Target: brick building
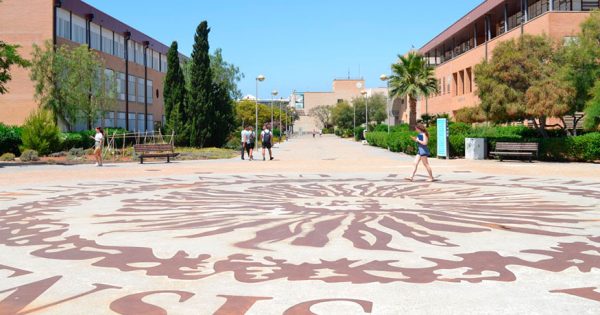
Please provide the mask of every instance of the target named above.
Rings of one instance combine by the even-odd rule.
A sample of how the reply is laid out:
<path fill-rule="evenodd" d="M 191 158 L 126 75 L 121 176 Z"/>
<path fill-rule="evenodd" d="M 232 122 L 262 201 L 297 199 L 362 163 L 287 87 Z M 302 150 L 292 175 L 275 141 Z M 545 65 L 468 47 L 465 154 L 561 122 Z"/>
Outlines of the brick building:
<path fill-rule="evenodd" d="M 435 74 L 439 82 L 440 94 L 418 102 L 417 117 L 425 113 L 433 114 L 444 113 L 452 114 L 460 108 L 477 105 L 479 101 L 477 96 L 473 70 L 475 65 L 489 58 L 494 49 L 500 42 L 516 38 L 523 34 L 539 35 L 544 34 L 561 41 L 567 41 L 579 32 L 580 25 L 589 15 L 589 11 L 599 7 L 599 1 L 571 0 L 486 0 L 426 44 L 419 50 L 435 68 Z M 408 113 L 406 109 L 401 115 L 403 120 L 408 120 Z"/>
<path fill-rule="evenodd" d="M 49 39 L 56 44 L 80 45 L 85 44 L 98 53 L 105 63 L 105 71 L 107 75 L 115 76 L 117 83 L 117 96 L 118 104 L 115 111 L 108 112 L 96 123 L 103 126 L 127 128 L 132 131 L 152 131 L 164 118 L 162 91 L 164 78 L 167 70 L 167 54 L 169 47 L 130 26 L 79 0 L 4 0 L 0 5 L 0 38 L 8 43 L 21 45 L 20 52 L 25 58 L 30 58 L 33 44 L 42 45 Z M 13 125 L 21 125 L 38 104 L 34 98 L 34 83 L 30 80 L 28 70 L 16 68 L 12 70 L 13 79 L 8 85 L 9 93 L 0 97 L 0 122 Z M 86 124 L 78 124 L 77 129 L 84 129 Z"/>

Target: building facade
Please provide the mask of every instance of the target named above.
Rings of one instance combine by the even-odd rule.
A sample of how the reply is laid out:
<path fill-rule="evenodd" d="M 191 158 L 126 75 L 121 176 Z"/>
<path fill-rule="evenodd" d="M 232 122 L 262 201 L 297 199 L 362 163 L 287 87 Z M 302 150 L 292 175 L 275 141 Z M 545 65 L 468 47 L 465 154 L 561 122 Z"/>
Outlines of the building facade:
<path fill-rule="evenodd" d="M 114 111 L 105 112 L 96 123 L 101 126 L 126 128 L 131 131 L 152 131 L 164 120 L 164 110 L 162 93 L 164 80 L 167 70 L 167 54 L 169 47 L 141 32 L 80 0 L 4 0 L 0 5 L 0 38 L 9 43 L 21 45 L 20 52 L 25 58 L 31 58 L 33 44 L 41 46 L 49 40 L 58 45 L 86 45 L 99 54 L 105 65 L 105 73 L 110 77 L 114 76 L 117 86 L 117 105 Z M 21 125 L 32 111 L 39 106 L 34 97 L 34 83 L 30 80 L 28 69 L 12 69 L 13 79 L 8 85 L 9 93 L 0 97 L 0 122 L 12 125 Z M 85 123 L 79 122 L 75 129 L 86 129 Z"/>
<path fill-rule="evenodd" d="M 477 106 L 479 102 L 474 81 L 474 66 L 490 58 L 494 49 L 500 42 L 516 38 L 524 34 L 540 35 L 544 34 L 556 40 L 567 41 L 579 32 L 581 23 L 589 16 L 589 11 L 599 8 L 599 1 L 571 0 L 486 0 L 426 44 L 419 50 L 435 68 L 440 93 L 426 99 L 419 100 L 417 108 L 417 117 L 425 113 L 432 114 L 447 113 L 451 115 L 460 108 L 471 106 Z M 404 111 L 401 115 L 408 118 L 408 113 Z"/>

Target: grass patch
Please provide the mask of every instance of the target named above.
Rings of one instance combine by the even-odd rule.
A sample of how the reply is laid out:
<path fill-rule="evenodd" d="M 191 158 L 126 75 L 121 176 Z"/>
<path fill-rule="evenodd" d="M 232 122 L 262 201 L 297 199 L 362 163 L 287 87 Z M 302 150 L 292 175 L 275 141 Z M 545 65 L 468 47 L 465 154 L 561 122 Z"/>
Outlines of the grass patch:
<path fill-rule="evenodd" d="M 181 154 L 175 159 L 180 160 L 200 160 L 223 159 L 229 159 L 235 157 L 239 155 L 239 151 L 235 150 L 219 148 L 201 148 L 181 147 L 177 147 L 174 151 Z"/>

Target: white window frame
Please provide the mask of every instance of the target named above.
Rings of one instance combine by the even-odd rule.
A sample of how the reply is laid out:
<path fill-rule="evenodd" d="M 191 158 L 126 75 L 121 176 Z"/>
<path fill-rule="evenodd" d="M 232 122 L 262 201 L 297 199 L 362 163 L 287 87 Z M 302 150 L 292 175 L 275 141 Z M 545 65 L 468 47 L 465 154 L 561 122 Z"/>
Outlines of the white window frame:
<path fill-rule="evenodd" d="M 140 103 L 144 103 L 145 99 L 144 94 L 144 79 L 138 77 L 136 82 L 137 90 L 137 102 Z"/>
<path fill-rule="evenodd" d="M 146 82 L 147 90 L 147 94 L 148 104 L 153 104 L 153 81 L 151 80 L 147 80 Z"/>
<path fill-rule="evenodd" d="M 136 91 L 137 79 L 135 76 L 131 75 L 129 75 L 129 91 L 128 100 L 131 102 L 135 102 L 136 100 Z"/>
<path fill-rule="evenodd" d="M 123 36 L 116 33 L 114 35 L 114 43 L 115 47 L 114 51 L 114 55 L 122 59 L 126 58 L 125 57 L 124 55 L 125 49 L 125 41 Z"/>

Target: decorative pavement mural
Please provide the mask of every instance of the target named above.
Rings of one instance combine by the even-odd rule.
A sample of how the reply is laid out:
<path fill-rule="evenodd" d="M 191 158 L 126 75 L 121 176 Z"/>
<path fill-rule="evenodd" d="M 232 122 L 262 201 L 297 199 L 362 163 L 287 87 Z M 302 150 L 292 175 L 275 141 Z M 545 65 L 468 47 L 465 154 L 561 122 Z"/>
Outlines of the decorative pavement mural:
<path fill-rule="evenodd" d="M 199 174 L 185 177 L 88 183 L 0 192 L 0 314 L 389 314 L 416 313 L 463 313 L 466 308 L 475 313 L 545 313 L 598 314 L 600 299 L 600 182 L 500 177 L 458 174 L 452 179 L 434 183 L 406 182 L 394 175 L 308 175 L 234 176 Z"/>

